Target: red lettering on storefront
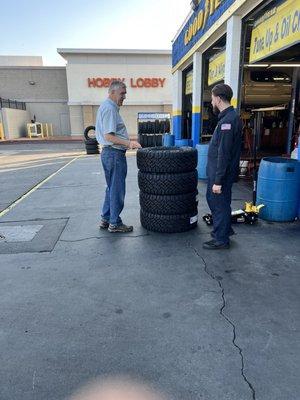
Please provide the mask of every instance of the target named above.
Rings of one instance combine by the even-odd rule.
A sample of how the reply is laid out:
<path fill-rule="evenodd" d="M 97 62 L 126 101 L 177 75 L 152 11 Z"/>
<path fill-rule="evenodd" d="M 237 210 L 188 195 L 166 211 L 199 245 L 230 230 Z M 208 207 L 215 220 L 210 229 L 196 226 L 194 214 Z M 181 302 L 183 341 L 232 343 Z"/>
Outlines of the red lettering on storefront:
<path fill-rule="evenodd" d="M 103 82 L 101 78 L 97 78 L 96 81 L 96 85 L 99 89 L 100 88 L 103 86 Z"/>
<path fill-rule="evenodd" d="M 103 81 L 103 86 L 107 88 L 110 86 L 111 81 L 112 80 L 108 78 L 104 78 Z"/>
<path fill-rule="evenodd" d="M 132 77 L 130 80 L 130 85 L 132 88 L 136 88 L 137 87 L 134 83 L 134 81 Z"/>
<path fill-rule="evenodd" d="M 152 80 L 149 78 L 145 78 L 144 81 L 144 87 L 148 88 L 152 87 Z"/>
<path fill-rule="evenodd" d="M 162 88 L 164 85 L 164 83 L 166 79 L 165 78 L 161 79 L 163 78 L 158 78 L 159 82 Z"/>
<path fill-rule="evenodd" d="M 143 78 L 138 78 L 136 82 L 136 84 L 138 88 L 142 88 L 144 86 L 144 82 Z"/>
<path fill-rule="evenodd" d="M 167 78 L 144 78 L 140 77 L 136 79 L 134 78 L 130 78 L 130 87 L 135 88 L 151 88 L 164 87 L 165 82 Z M 99 77 L 95 78 L 89 78 L 87 79 L 88 83 L 88 87 L 97 88 L 108 88 L 113 81 L 121 81 L 125 83 L 125 78 L 102 78 Z"/>
<path fill-rule="evenodd" d="M 95 79 L 96 78 L 88 78 L 88 86 L 91 87 L 95 87 L 96 86 Z"/>

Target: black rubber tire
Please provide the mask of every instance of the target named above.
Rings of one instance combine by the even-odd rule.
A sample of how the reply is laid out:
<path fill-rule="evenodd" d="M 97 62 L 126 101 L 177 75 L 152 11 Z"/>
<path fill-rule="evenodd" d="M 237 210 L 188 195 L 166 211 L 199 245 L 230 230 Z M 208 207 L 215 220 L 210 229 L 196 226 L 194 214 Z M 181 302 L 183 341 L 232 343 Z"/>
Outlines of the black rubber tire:
<path fill-rule="evenodd" d="M 98 144 L 97 139 L 92 138 L 88 140 L 86 140 L 84 141 L 85 145 L 89 145 L 89 146 L 93 145 L 94 146 L 98 146 Z"/>
<path fill-rule="evenodd" d="M 85 145 L 86 149 L 92 150 L 93 149 L 98 150 L 98 144 L 87 144 Z"/>
<path fill-rule="evenodd" d="M 197 200 L 198 191 L 184 194 L 170 195 L 157 195 L 140 192 L 140 205 L 143 210 L 147 212 L 152 214 L 167 215 L 171 215 L 192 213 L 197 214 L 198 198 Z"/>
<path fill-rule="evenodd" d="M 197 190 L 198 179 L 198 175 L 197 170 L 193 170 L 195 171 L 175 174 L 165 174 L 147 173 L 139 171 L 138 174 L 138 181 L 139 189 L 145 193 L 151 194 L 166 195 L 182 194 L 192 192 Z"/>
<path fill-rule="evenodd" d="M 93 138 L 89 138 L 91 139 L 84 140 L 85 144 L 86 153 L 89 154 L 99 154 L 99 149 L 97 140 Z"/>
<path fill-rule="evenodd" d="M 98 148 L 96 149 L 86 149 L 86 154 L 99 154 L 99 152 Z"/>
<path fill-rule="evenodd" d="M 144 134 L 144 148 L 147 148 L 148 146 L 148 135 L 146 134 Z"/>
<path fill-rule="evenodd" d="M 155 133 L 159 133 L 160 131 L 160 122 L 157 118 L 154 123 L 154 127 Z"/>
<path fill-rule="evenodd" d="M 142 124 L 143 126 L 142 130 L 143 128 L 143 133 L 146 134 L 147 132 L 147 122 L 143 122 Z"/>
<path fill-rule="evenodd" d="M 162 135 L 165 131 L 165 121 L 160 121 L 160 126 L 159 130 L 160 128 L 160 133 L 162 133 Z"/>
<path fill-rule="evenodd" d="M 170 131 L 170 121 L 168 118 L 165 122 L 165 133 L 169 133 Z"/>
<path fill-rule="evenodd" d="M 139 134 L 142 134 L 143 132 L 143 122 L 139 122 L 138 124 L 138 128 L 139 130 L 138 129 Z"/>
<path fill-rule="evenodd" d="M 139 170 L 143 172 L 170 173 L 176 173 L 193 171 L 197 165 L 197 149 L 190 147 L 157 147 L 149 149 L 138 149 L 137 154 L 137 165 Z"/>
<path fill-rule="evenodd" d="M 192 229 L 197 226 L 197 220 L 195 221 L 196 214 L 193 213 L 177 215 L 160 215 L 148 213 L 141 209 L 140 213 L 140 217 L 141 225 L 146 229 L 150 231 L 164 233 L 178 233 L 187 231 Z"/>
<path fill-rule="evenodd" d="M 143 148 L 144 146 L 145 148 L 145 135 L 144 134 L 140 134 L 139 137 L 139 142 Z"/>
<path fill-rule="evenodd" d="M 89 127 L 85 128 L 84 132 L 84 136 L 87 141 L 92 140 L 97 140 L 93 138 L 91 138 L 89 137 L 88 133 L 92 130 L 96 131 L 95 130 L 95 126 L 87 126 Z"/>
<path fill-rule="evenodd" d="M 140 122 L 138 122 L 138 134 L 140 135 L 142 132 L 142 123 Z"/>
<path fill-rule="evenodd" d="M 144 146 L 142 147 L 147 148 L 148 146 L 148 135 L 146 134 L 142 135 L 144 136 Z"/>
<path fill-rule="evenodd" d="M 151 134 L 150 137 L 150 147 L 155 147 L 156 139 L 154 134 Z"/>
<path fill-rule="evenodd" d="M 157 136 L 156 134 L 156 146 L 161 147 L 162 147 L 163 141 L 163 136 L 162 134 L 158 134 Z"/>

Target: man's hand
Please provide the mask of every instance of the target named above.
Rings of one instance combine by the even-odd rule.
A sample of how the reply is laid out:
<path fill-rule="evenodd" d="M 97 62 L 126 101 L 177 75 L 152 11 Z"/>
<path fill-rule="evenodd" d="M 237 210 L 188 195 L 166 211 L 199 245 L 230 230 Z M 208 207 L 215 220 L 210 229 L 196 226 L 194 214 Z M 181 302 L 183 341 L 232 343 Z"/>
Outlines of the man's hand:
<path fill-rule="evenodd" d="M 130 141 L 129 144 L 129 149 L 136 149 L 141 148 L 140 142 L 139 144 L 137 141 Z"/>
<path fill-rule="evenodd" d="M 214 184 L 212 188 L 212 192 L 215 194 L 221 194 L 222 192 L 222 187 L 223 186 L 219 185 Z"/>

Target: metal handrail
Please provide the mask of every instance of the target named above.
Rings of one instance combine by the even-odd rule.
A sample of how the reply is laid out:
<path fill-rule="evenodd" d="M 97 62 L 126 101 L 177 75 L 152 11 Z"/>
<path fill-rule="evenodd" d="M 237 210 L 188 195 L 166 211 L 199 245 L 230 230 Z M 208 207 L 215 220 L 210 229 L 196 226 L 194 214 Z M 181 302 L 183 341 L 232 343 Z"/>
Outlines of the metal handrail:
<path fill-rule="evenodd" d="M 15 100 L 5 99 L 0 97 L 0 109 L 3 108 L 8 108 L 15 109 L 26 110 L 26 103 L 24 102 L 19 101 Z"/>

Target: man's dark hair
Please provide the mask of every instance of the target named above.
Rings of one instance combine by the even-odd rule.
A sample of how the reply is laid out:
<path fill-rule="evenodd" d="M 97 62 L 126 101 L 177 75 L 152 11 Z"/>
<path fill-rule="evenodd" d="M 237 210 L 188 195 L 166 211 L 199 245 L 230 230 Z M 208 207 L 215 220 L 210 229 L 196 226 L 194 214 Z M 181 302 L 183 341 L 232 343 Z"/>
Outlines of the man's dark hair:
<path fill-rule="evenodd" d="M 228 102 L 229 104 L 233 96 L 233 92 L 230 86 L 226 84 L 221 83 L 214 86 L 212 90 L 212 94 L 221 98 L 222 100 Z"/>

